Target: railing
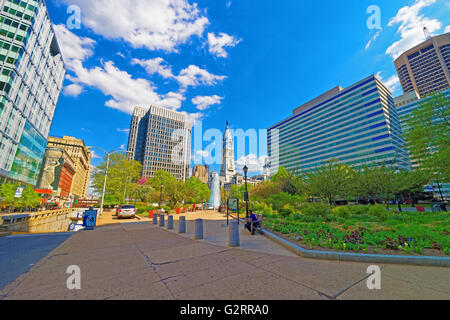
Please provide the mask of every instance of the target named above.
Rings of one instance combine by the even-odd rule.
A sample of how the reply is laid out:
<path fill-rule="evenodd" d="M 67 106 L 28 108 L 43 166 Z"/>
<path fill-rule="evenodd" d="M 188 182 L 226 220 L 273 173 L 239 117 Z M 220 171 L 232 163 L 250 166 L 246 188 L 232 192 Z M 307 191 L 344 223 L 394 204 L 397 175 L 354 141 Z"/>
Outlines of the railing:
<path fill-rule="evenodd" d="M 70 217 L 79 209 L 72 208 L 68 209 L 64 209 L 29 213 L 11 214 L 6 214 L 0 215 L 0 232 L 36 233 L 42 233 L 61 232 L 68 231 L 70 222 Z"/>

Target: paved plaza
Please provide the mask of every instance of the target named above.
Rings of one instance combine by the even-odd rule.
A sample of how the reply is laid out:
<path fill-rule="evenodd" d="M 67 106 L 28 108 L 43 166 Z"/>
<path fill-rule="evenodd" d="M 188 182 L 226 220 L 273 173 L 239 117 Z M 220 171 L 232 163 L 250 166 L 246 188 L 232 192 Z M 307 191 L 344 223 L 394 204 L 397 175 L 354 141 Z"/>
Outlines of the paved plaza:
<path fill-rule="evenodd" d="M 124 299 L 129 300 L 140 299 L 223 300 L 234 299 L 238 300 L 325 299 L 450 299 L 450 268 L 397 265 L 381 265 L 381 290 L 369 290 L 366 285 L 368 263 L 359 263 L 306 259 L 295 255 L 261 235 L 252 236 L 240 226 L 241 248 L 231 248 L 227 246 L 228 233 L 224 216 L 213 212 L 187 213 L 187 234 L 181 235 L 177 234 L 178 215 L 174 215 L 175 227 L 172 231 L 153 225 L 147 218 L 143 221 L 131 220 L 117 220 L 110 217 L 116 223 L 100 226 L 93 231 L 81 231 L 73 235 L 0 292 L 0 299 Z M 81 271 L 81 290 L 69 290 L 66 283 L 69 276 L 66 272 L 70 265 L 79 266 Z M 193 240 L 193 219 L 204 217 L 204 240 Z"/>

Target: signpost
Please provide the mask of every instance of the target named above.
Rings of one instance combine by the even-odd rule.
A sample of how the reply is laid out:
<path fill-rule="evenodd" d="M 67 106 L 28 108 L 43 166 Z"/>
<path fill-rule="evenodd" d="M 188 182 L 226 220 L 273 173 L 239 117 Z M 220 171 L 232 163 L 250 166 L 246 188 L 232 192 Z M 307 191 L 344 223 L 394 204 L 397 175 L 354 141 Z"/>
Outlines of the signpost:
<path fill-rule="evenodd" d="M 230 209 L 237 212 L 238 220 L 238 225 L 239 223 L 239 199 L 234 199 L 230 198 L 228 199 L 227 212 L 227 226 L 228 224 L 228 209 Z"/>
<path fill-rule="evenodd" d="M 22 197 L 22 194 L 24 190 L 24 187 L 17 187 L 15 194 L 16 195 L 13 197 L 18 198 Z"/>

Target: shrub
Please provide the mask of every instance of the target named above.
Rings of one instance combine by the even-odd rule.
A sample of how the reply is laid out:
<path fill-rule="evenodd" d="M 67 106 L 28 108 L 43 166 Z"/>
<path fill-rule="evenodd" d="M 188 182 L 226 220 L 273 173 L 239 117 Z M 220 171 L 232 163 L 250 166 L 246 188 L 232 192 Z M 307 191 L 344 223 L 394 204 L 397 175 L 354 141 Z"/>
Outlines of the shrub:
<path fill-rule="evenodd" d="M 367 213 L 368 211 L 368 207 L 363 205 L 357 205 L 353 206 L 349 206 L 348 208 L 350 211 L 352 215 L 363 215 Z"/>
<path fill-rule="evenodd" d="M 331 208 L 329 205 L 321 203 L 313 203 L 303 207 L 302 211 L 305 215 L 309 216 L 322 217 L 327 217 L 331 215 Z"/>
<path fill-rule="evenodd" d="M 299 209 L 302 204 L 306 202 L 306 198 L 296 195 L 291 195 L 288 193 L 283 192 L 278 194 L 273 195 L 268 199 L 268 203 L 270 203 L 271 204 L 273 209 L 279 211 L 286 205 L 289 205 L 294 208 Z"/>
<path fill-rule="evenodd" d="M 333 208 L 332 213 L 332 215 L 336 217 L 347 218 L 352 214 L 352 212 L 349 207 L 345 206 L 341 206 Z"/>
<path fill-rule="evenodd" d="M 280 210 L 279 211 L 279 215 L 284 218 L 285 218 L 289 217 L 294 214 L 295 210 L 291 206 L 287 204 L 288 205 L 282 206 L 284 207 Z"/>
<path fill-rule="evenodd" d="M 273 215 L 273 210 L 270 206 L 265 203 L 255 203 L 254 205 L 253 203 L 252 210 L 257 214 L 262 214 L 266 216 Z"/>
<path fill-rule="evenodd" d="M 372 216 L 376 217 L 381 221 L 385 221 L 389 218 L 389 214 L 385 207 L 382 205 L 373 205 L 375 206 L 370 206 L 367 213 Z"/>

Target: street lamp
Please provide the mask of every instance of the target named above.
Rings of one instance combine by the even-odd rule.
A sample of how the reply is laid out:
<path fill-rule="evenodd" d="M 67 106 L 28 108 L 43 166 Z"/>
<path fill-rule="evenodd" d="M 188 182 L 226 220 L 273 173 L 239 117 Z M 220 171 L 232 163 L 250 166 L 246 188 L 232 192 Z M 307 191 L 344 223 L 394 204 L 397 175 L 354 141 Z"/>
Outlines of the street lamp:
<path fill-rule="evenodd" d="M 129 151 L 122 150 L 114 151 L 109 153 L 102 149 L 97 147 L 87 147 L 88 151 L 90 149 L 97 149 L 104 152 L 107 156 L 107 163 L 105 173 L 104 183 L 103 188 L 101 201 L 100 210 L 100 217 L 102 216 L 103 212 L 104 200 L 106 188 L 107 176 L 109 167 L 109 163 L 111 155 L 115 153 L 124 152 L 132 154 L 131 153 L 133 152 Z"/>
<path fill-rule="evenodd" d="M 248 203 L 249 199 L 248 195 L 247 180 L 248 167 L 245 165 L 243 169 L 245 176 L 245 191 L 244 200 L 246 203 L 246 218 L 250 217 L 249 216 L 249 208 Z"/>
<path fill-rule="evenodd" d="M 160 186 L 160 195 L 159 206 L 159 210 L 161 210 L 162 195 L 163 185 L 163 183 L 161 183 Z"/>

